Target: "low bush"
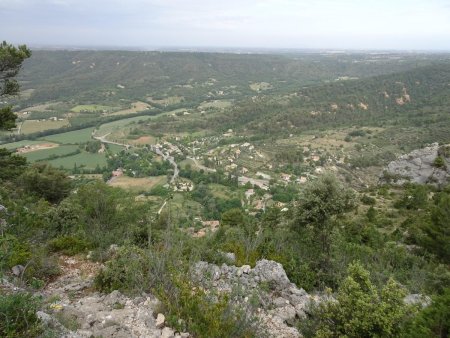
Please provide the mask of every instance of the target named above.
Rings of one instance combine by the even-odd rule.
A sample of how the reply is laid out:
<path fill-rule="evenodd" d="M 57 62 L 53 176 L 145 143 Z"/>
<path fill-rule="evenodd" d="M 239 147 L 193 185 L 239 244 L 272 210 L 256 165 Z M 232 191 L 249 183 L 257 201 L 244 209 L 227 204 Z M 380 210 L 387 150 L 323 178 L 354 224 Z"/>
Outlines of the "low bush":
<path fill-rule="evenodd" d="M 28 337 L 26 338 L 38 337 L 43 331 L 40 321 L 36 314 L 40 305 L 39 299 L 34 297 L 30 294 L 24 293 L 16 293 L 18 294 L 0 295 L 0 336 L 11 338 Z"/>
<path fill-rule="evenodd" d="M 143 291 L 147 291 L 150 289 L 149 274 L 149 260 L 145 253 L 145 251 L 135 246 L 131 246 L 127 247 L 121 247 L 114 258 L 106 263 L 106 267 L 95 277 L 95 287 L 101 291 L 106 292 L 111 292 L 114 290 L 118 290 L 126 294 L 137 294 Z"/>
<path fill-rule="evenodd" d="M 48 247 L 50 251 L 55 252 L 61 252 L 66 255 L 72 256 L 79 253 L 85 252 L 92 247 L 92 243 L 85 239 L 75 236 L 64 236 L 53 239 L 49 242 Z"/>
<path fill-rule="evenodd" d="M 0 238 L 0 269 L 11 268 L 14 266 L 19 264 L 24 265 L 30 260 L 31 256 L 30 246 L 25 242 L 21 241 L 16 237 L 12 235 L 6 235 Z"/>

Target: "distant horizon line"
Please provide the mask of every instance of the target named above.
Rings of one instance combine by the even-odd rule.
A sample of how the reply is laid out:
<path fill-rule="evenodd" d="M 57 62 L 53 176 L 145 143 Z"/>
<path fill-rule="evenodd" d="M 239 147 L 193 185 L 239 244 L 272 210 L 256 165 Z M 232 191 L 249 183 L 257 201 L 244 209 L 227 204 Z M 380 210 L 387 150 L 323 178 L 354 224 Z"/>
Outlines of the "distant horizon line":
<path fill-rule="evenodd" d="M 253 47 L 231 46 L 166 46 L 132 46 L 110 45 L 75 45 L 53 44 L 38 44 L 34 43 L 30 44 L 26 43 L 29 48 L 39 50 L 45 50 L 54 51 L 58 50 L 75 51 L 109 51 L 115 50 L 120 51 L 176 52 L 205 52 L 228 53 L 238 53 L 255 54 L 267 52 L 286 53 L 307 53 L 350 54 L 361 53 L 384 54 L 406 53 L 409 54 L 431 54 L 450 53 L 450 49 L 385 49 L 375 48 L 371 49 L 359 48 L 313 48 L 291 47 Z"/>

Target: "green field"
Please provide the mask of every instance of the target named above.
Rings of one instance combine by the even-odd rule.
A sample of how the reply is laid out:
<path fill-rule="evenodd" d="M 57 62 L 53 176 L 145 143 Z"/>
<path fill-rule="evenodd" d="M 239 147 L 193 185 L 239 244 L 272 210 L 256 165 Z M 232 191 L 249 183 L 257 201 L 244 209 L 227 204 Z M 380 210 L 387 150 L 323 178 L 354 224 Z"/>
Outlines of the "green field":
<path fill-rule="evenodd" d="M 104 154 L 95 154 L 84 152 L 68 157 L 60 158 L 48 161 L 51 165 L 58 168 L 61 167 L 65 169 L 73 169 L 75 164 L 78 168 L 82 167 L 88 169 L 95 169 L 98 164 L 101 168 L 102 167 L 106 166 L 106 159 Z"/>
<path fill-rule="evenodd" d="M 40 140 L 45 140 L 58 143 L 65 144 L 77 144 L 86 142 L 90 140 L 91 139 L 91 135 L 94 128 L 90 127 L 92 128 L 87 128 L 79 130 L 67 132 L 59 134 L 51 135 L 40 138 Z"/>
<path fill-rule="evenodd" d="M 60 156 L 68 154 L 75 152 L 78 148 L 78 146 L 74 145 L 64 145 L 50 149 L 39 150 L 27 153 L 21 154 L 24 156 L 29 160 L 27 161 L 33 162 L 42 160 L 47 159 L 51 156 Z"/>
<path fill-rule="evenodd" d="M 10 143 L 0 144 L 0 148 L 5 148 L 9 150 L 12 150 L 23 147 L 27 145 L 41 144 L 42 142 L 43 141 L 39 141 L 21 140 L 23 141 L 19 141 Z"/>
<path fill-rule="evenodd" d="M 73 112 L 78 112 L 76 113 L 85 112 L 91 112 L 104 111 L 109 112 L 114 110 L 115 108 L 110 106 L 100 105 L 77 105 L 70 110 Z"/>

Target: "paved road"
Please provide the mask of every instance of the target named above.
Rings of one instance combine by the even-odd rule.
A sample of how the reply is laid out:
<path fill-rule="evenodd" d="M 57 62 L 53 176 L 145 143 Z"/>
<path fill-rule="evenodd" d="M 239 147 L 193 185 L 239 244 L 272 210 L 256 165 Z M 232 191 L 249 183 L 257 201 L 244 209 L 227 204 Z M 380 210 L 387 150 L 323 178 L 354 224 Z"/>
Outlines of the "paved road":
<path fill-rule="evenodd" d="M 169 184 L 173 184 L 176 178 L 178 177 L 179 173 L 179 169 L 177 164 L 174 159 L 174 157 L 169 155 L 169 154 L 164 153 L 161 149 L 153 145 L 151 145 L 151 150 L 152 150 L 157 154 L 163 157 L 164 160 L 169 161 L 174 168 L 174 174 L 171 179 Z"/>

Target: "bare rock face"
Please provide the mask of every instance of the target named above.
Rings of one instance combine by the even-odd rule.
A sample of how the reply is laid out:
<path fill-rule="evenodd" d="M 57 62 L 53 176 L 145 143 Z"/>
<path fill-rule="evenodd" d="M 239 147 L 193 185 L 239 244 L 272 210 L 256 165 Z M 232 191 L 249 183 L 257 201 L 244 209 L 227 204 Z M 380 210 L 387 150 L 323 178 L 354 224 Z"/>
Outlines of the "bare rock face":
<path fill-rule="evenodd" d="M 400 156 L 398 159 L 389 163 L 386 169 L 387 176 L 394 177 L 394 183 L 402 184 L 408 181 L 413 183 L 424 184 L 434 184 L 441 185 L 446 183 L 450 177 L 450 166 L 446 164 L 450 162 L 448 155 L 447 146 L 442 146 L 440 147 L 438 143 L 434 143 L 429 146 L 422 149 L 418 149 L 413 151 L 408 154 Z M 436 167 L 435 160 L 439 155 L 445 163 L 442 167 Z M 386 181 L 386 174 L 385 177 L 381 179 Z"/>
<path fill-rule="evenodd" d="M 257 295 L 259 309 L 258 318 L 262 326 L 270 337 L 300 337 L 300 334 L 296 328 L 290 325 L 294 324 L 296 319 L 301 319 L 305 317 L 311 301 L 317 301 L 305 291 L 294 284 L 290 282 L 282 265 L 277 262 L 263 259 L 257 262 L 253 269 L 247 265 L 239 267 L 225 265 L 219 266 L 205 262 L 198 262 L 194 267 L 192 273 L 193 279 L 200 284 L 203 288 L 220 292 L 229 293 L 238 288 L 245 303 L 249 297 Z"/>

